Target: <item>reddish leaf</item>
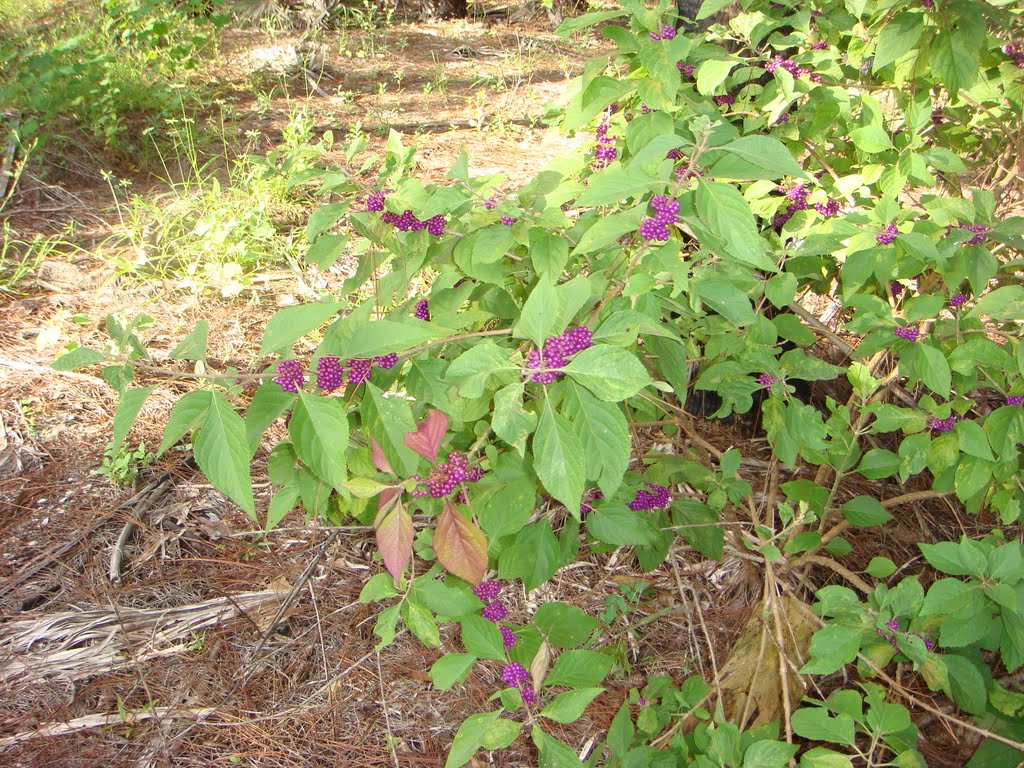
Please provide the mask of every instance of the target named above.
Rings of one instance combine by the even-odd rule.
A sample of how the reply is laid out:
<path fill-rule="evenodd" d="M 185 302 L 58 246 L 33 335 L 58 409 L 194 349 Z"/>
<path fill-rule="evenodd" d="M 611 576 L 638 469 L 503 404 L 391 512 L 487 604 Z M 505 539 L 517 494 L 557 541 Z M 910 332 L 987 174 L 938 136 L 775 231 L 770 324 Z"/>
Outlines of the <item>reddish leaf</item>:
<path fill-rule="evenodd" d="M 439 517 L 434 534 L 433 543 L 438 560 L 449 572 L 473 584 L 477 584 L 483 579 L 488 563 L 487 551 L 488 547 L 486 537 L 476 524 L 463 518 L 450 502 L 446 502 L 444 511 Z"/>
<path fill-rule="evenodd" d="M 379 471 L 388 473 L 392 475 L 396 475 L 376 438 L 371 437 L 372 459 L 375 466 Z"/>
<path fill-rule="evenodd" d="M 417 431 L 406 433 L 404 437 L 404 441 L 407 447 L 432 462 L 436 462 L 437 453 L 448 426 L 448 416 L 440 411 L 430 409 L 424 420 L 417 425 Z"/>
<path fill-rule="evenodd" d="M 393 503 L 387 504 L 383 503 L 375 521 L 377 544 L 387 569 L 398 585 L 402 573 L 412 554 L 413 534 L 412 518 L 396 498 Z"/>
<path fill-rule="evenodd" d="M 391 505 L 394 499 L 401 496 L 402 492 L 402 487 L 388 487 L 380 492 L 379 496 L 378 511 L 379 509 L 378 520 L 381 516 L 380 512 L 385 512 Z"/>

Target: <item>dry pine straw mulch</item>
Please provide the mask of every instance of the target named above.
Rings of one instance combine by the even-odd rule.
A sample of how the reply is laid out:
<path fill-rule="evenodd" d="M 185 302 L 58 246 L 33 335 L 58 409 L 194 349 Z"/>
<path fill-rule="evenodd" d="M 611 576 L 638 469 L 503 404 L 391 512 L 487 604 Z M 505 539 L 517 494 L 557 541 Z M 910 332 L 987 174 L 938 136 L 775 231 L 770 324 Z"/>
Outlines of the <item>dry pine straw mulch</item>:
<path fill-rule="evenodd" d="M 201 318 L 211 322 L 212 358 L 244 361 L 256 347 L 279 294 L 298 289 L 292 274 L 226 301 L 182 293 L 169 284 L 112 278 L 101 255 L 78 256 L 71 277 L 55 284 L 48 270 L 28 296 L 2 297 L 5 321 L 0 336 L 0 639 L 17 623 L 41 619 L 62 624 L 40 625 L 20 656 L 38 666 L 0 675 L 0 762 L 9 766 L 247 765 L 442 766 L 455 730 L 466 716 L 495 706 L 487 700 L 500 686 L 500 664 L 479 662 L 463 685 L 447 692 L 433 690 L 426 672 L 441 653 L 462 650 L 453 627 L 442 628 L 442 650 L 427 649 L 404 632 L 378 656 L 372 631 L 378 609 L 357 602 L 364 581 L 379 570 L 372 533 L 364 529 L 326 530 L 294 513 L 263 540 L 252 522 L 214 491 L 177 451 L 144 470 L 134 489 L 116 488 L 95 473 L 110 435 L 116 396 L 104 382 L 90 374 L 58 374 L 45 367 L 59 349 L 44 333 L 51 326 L 92 346 L 103 342 L 97 323 L 80 329 L 69 320 L 77 312 L 99 319 L 109 311 L 146 312 L 158 320 L 145 339 L 154 348 L 168 350 Z M 551 733 L 577 749 L 601 737 L 624 698 L 651 674 L 714 676 L 711 658 L 721 667 L 760 603 L 763 575 L 757 566 L 729 551 L 721 563 L 709 562 L 680 543 L 657 572 L 642 575 L 627 551 L 586 555 L 529 596 L 516 584 L 506 588 L 512 622 L 524 622 L 540 603 L 558 599 L 600 616 L 607 597 L 639 579 L 651 584 L 628 622 L 665 612 L 634 635 L 623 622 L 606 629 L 598 646 L 616 646 L 628 666 L 611 677 L 602 696 L 572 725 L 545 724 Z M 481 63 L 452 62 L 447 98 L 418 98 L 423 83 L 411 79 L 459 45 L 509 45 L 528 34 L 557 46 L 537 30 L 463 25 L 441 41 L 442 25 L 401 25 L 406 44 L 363 66 L 328 54 L 323 71 L 356 96 L 310 99 L 319 132 L 353 117 L 436 121 L 465 119 Z M 458 130 L 414 136 L 425 180 L 440 181 L 462 147 L 509 176 L 510 189 L 567 148 L 565 140 L 514 123 L 501 131 Z M 22 237 L 78 220 L 77 241 L 91 249 L 115 228 L 95 167 L 41 192 L 50 211 L 34 213 L 26 195 L 13 222 Z M 953 505 L 936 502 L 895 510 L 897 523 L 869 536 L 850 535 L 856 554 L 845 564 L 860 570 L 875 553 L 911 562 L 924 529 L 952 537 L 985 521 L 964 519 Z M 689 427 L 719 451 L 735 445 L 752 461 L 743 470 L 762 500 L 767 497 L 767 449 L 753 426 L 692 420 Z M 283 128 L 295 97 L 276 96 L 267 112 L 259 111 L 241 73 L 236 92 L 242 124 L 271 139 Z M 148 400 L 128 441 L 155 447 L 179 389 L 165 385 Z M 925 745 L 931 765 L 963 765 L 967 743 L 933 723 Z M 549 71 L 520 79 L 506 67 L 512 96 L 537 105 L 565 83 Z M 532 745 L 525 738 L 508 750 L 477 758 L 477 765 L 524 766 L 537 764 Z M 636 432 L 638 450 L 687 451 L 693 445 L 646 427 Z M 381 71 L 395 72 L 395 62 L 406 69 L 404 98 L 395 89 L 379 98 L 370 86 Z M 119 579 L 110 579 L 111 554 L 132 519 L 139 523 L 125 541 Z M 262 450 L 254 470 L 261 509 L 270 501 Z M 845 494 L 899 495 L 905 488 L 844 485 Z M 228 54 L 269 43 L 255 35 L 230 39 Z M 837 580 L 831 571 L 810 570 L 809 587 Z"/>

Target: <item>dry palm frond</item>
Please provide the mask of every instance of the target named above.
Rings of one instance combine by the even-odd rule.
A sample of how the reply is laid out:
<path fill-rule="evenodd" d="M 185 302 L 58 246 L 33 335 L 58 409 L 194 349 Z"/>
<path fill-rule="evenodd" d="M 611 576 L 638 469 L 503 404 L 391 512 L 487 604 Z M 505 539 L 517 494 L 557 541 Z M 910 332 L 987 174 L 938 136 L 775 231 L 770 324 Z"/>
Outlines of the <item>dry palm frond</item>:
<path fill-rule="evenodd" d="M 0 681 L 26 677 L 40 679 L 57 675 L 78 679 L 128 666 L 137 661 L 173 654 L 184 649 L 194 633 L 244 615 L 260 628 L 274 615 L 288 590 L 269 589 L 264 591 L 243 593 L 172 608 L 150 609 L 126 608 L 96 608 L 79 611 L 63 611 L 29 619 L 0 623 Z"/>

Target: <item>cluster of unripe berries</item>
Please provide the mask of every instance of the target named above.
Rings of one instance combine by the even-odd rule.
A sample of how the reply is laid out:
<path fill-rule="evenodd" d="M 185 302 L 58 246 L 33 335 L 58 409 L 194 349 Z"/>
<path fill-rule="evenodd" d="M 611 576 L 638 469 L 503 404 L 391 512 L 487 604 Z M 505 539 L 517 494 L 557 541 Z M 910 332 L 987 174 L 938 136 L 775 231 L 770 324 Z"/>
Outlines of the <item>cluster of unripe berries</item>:
<path fill-rule="evenodd" d="M 650 37 L 652 41 L 671 40 L 676 36 L 676 27 L 669 25 L 665 25 L 660 32 L 651 32 Z"/>
<path fill-rule="evenodd" d="M 1009 43 L 1003 46 L 1002 50 L 1019 69 L 1024 69 L 1024 45 L 1014 42 L 1016 43 Z"/>
<path fill-rule="evenodd" d="M 639 228 L 639 234 L 645 241 L 660 240 L 669 240 L 670 234 L 668 227 L 678 221 L 678 215 L 680 208 L 678 200 L 668 196 L 659 195 L 652 198 L 650 203 L 655 212 L 655 217 L 643 220 Z"/>
<path fill-rule="evenodd" d="M 592 346 L 592 333 L 588 327 L 580 326 L 555 337 L 550 337 L 545 342 L 542 350 L 532 349 L 527 356 L 527 370 L 538 371 L 532 374 L 532 380 L 537 383 L 544 384 L 549 384 L 559 377 L 563 375 L 560 369 L 568 363 L 567 358 L 587 348 Z"/>
<path fill-rule="evenodd" d="M 626 505 L 630 510 L 639 511 L 665 507 L 671 499 L 668 488 L 650 483 L 645 483 L 650 490 L 644 489 L 640 489 L 636 492 L 635 499 Z"/>
<path fill-rule="evenodd" d="M 400 231 L 406 232 L 427 230 L 431 235 L 440 236 L 444 234 L 446 223 L 444 216 L 440 214 L 436 215 L 425 221 L 421 220 L 413 214 L 411 210 L 405 210 L 401 215 L 385 210 L 385 194 L 380 191 L 374 191 L 367 197 L 367 210 L 371 212 L 382 212 L 381 221 L 392 225 Z"/>
<path fill-rule="evenodd" d="M 369 378 L 373 365 L 389 370 L 397 363 L 398 357 L 397 352 L 369 359 L 348 359 L 346 363 L 348 370 L 347 384 L 354 385 L 361 384 Z M 326 392 L 332 392 L 341 386 L 345 377 L 345 368 L 337 357 L 325 356 L 318 359 L 316 370 L 316 386 Z M 279 363 L 276 376 L 272 380 L 286 392 L 297 393 L 305 383 L 305 377 L 301 363 L 297 360 L 286 360 Z"/>
<path fill-rule="evenodd" d="M 895 222 L 890 222 L 878 233 L 876 235 L 876 242 L 881 245 L 888 245 L 896 240 L 898 233 L 898 229 Z"/>
<path fill-rule="evenodd" d="M 424 487 L 419 487 L 412 491 L 412 495 L 420 497 L 429 496 L 433 498 L 442 498 L 453 492 L 459 484 L 479 481 L 485 472 L 478 467 L 469 467 L 466 457 L 458 452 L 450 452 L 447 462 L 435 466 L 431 471 L 424 482 Z M 413 479 L 420 480 L 419 476 L 414 475 Z"/>

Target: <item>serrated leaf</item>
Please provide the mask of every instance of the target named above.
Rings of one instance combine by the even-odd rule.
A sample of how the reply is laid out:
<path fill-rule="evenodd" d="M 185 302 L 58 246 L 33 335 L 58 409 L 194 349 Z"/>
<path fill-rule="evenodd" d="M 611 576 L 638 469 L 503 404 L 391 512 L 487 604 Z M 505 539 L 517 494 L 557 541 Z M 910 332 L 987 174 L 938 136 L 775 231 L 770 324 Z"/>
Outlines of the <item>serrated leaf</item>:
<path fill-rule="evenodd" d="M 205 320 L 199 320 L 192 332 L 187 335 L 168 355 L 168 359 L 182 359 L 196 361 L 202 361 L 206 359 L 208 339 L 209 323 Z"/>
<path fill-rule="evenodd" d="M 456 684 L 464 681 L 476 660 L 476 657 L 468 653 L 450 653 L 444 655 L 431 666 L 429 673 L 434 687 L 440 690 L 448 690 Z"/>
<path fill-rule="evenodd" d="M 295 398 L 294 394 L 286 392 L 276 383 L 265 381 L 260 385 L 249 404 L 245 414 L 247 444 L 250 452 L 250 456 L 254 455 L 266 430 L 283 414 Z"/>
<path fill-rule="evenodd" d="M 533 449 L 535 460 L 535 470 L 545 489 L 555 498 L 563 504 L 570 513 L 579 518 L 586 472 L 580 442 L 570 423 L 551 408 L 550 400 L 546 400 L 533 440 Z"/>
<path fill-rule="evenodd" d="M 403 617 L 408 627 L 415 637 L 421 641 L 427 648 L 436 648 L 440 646 L 440 638 L 437 623 L 431 611 L 425 606 L 419 603 L 406 600 L 403 604 Z"/>
<path fill-rule="evenodd" d="M 163 438 L 156 456 L 161 456 L 201 422 L 210 407 L 212 396 L 211 391 L 197 390 L 183 395 L 175 405 L 165 425 Z"/>
<path fill-rule="evenodd" d="M 381 506 L 374 524 L 377 544 L 386 568 L 395 580 L 396 587 L 400 582 L 402 574 L 412 555 L 414 531 L 412 517 L 404 508 L 399 497 L 395 497 L 390 503 Z"/>
<path fill-rule="evenodd" d="M 557 648 L 572 648 L 582 645 L 599 625 L 598 621 L 582 610 L 574 606 L 559 602 L 547 602 L 540 606 L 535 613 L 533 621 L 547 641 Z"/>
<path fill-rule="evenodd" d="M 338 303 L 313 303 L 282 309 L 275 313 L 267 323 L 259 354 L 261 355 L 273 353 L 292 346 L 297 340 L 320 327 L 336 314 L 345 305 Z"/>
<path fill-rule="evenodd" d="M 563 368 L 563 372 L 588 389 L 600 399 L 609 402 L 620 402 L 634 395 L 652 382 L 646 369 L 636 356 L 624 350 L 607 345 L 598 345 L 590 347 L 575 355 L 568 365 Z"/>
<path fill-rule="evenodd" d="M 83 347 L 78 347 L 61 356 L 49 366 L 58 371 L 71 371 L 99 363 L 106 360 L 106 356 L 100 352 Z"/>
<path fill-rule="evenodd" d="M 449 424 L 447 415 L 435 409 L 430 409 L 423 420 L 418 423 L 415 432 L 410 432 L 404 435 L 404 442 L 407 447 L 432 463 L 436 463 L 438 450 L 443 440 Z"/>
<path fill-rule="evenodd" d="M 588 650 L 569 650 L 560 654 L 550 672 L 544 680 L 544 686 L 590 687 L 599 685 L 611 670 L 612 658 L 604 653 Z"/>
<path fill-rule="evenodd" d="M 224 493 L 252 518 L 256 518 L 244 422 L 231 406 L 222 393 L 213 393 L 194 447 L 194 453 L 197 463 L 213 486 Z"/>
<path fill-rule="evenodd" d="M 713 163 L 705 170 L 711 177 L 743 180 L 762 179 L 778 180 L 784 177 L 809 178 L 783 143 L 777 139 L 766 136 L 749 135 L 741 137 L 725 145 L 714 147 L 714 151 L 726 151 L 728 155 Z"/>
<path fill-rule="evenodd" d="M 550 280 L 540 278 L 534 287 L 524 305 L 519 318 L 513 329 L 513 337 L 530 339 L 538 348 L 543 346 L 545 340 L 556 333 L 560 313 L 559 304 L 559 294 Z"/>
<path fill-rule="evenodd" d="M 501 633 L 496 625 L 478 614 L 474 614 L 462 618 L 459 622 L 461 630 L 461 637 L 463 645 L 468 652 L 479 658 L 501 661 L 506 660 L 506 654 Z"/>
<path fill-rule="evenodd" d="M 524 409 L 523 405 L 524 383 L 506 385 L 494 395 L 494 410 L 490 421 L 495 434 L 513 448 L 521 457 L 525 455 L 526 441 L 535 429 L 538 421 L 537 415 Z"/>
<path fill-rule="evenodd" d="M 297 455 L 318 477 L 335 488 L 342 488 L 347 478 L 346 470 L 349 434 L 347 415 L 341 402 L 336 398 L 321 397 L 300 390 L 288 427 Z"/>
<path fill-rule="evenodd" d="M 574 722 L 581 717 L 587 706 L 606 689 L 597 687 L 598 688 L 581 688 L 564 692 L 551 701 L 539 714 L 543 717 L 564 724 Z"/>
<path fill-rule="evenodd" d="M 724 240 L 728 247 L 718 255 L 727 260 L 740 262 L 769 273 L 778 272 L 776 265 L 765 253 L 765 243 L 760 237 L 750 206 L 739 191 L 730 184 L 701 181 L 696 192 L 696 204 L 698 215 L 705 226 Z"/>
<path fill-rule="evenodd" d="M 121 396 L 113 420 L 113 433 L 112 444 L 114 451 L 120 447 L 134 423 L 140 409 L 156 386 L 126 390 Z"/>
<path fill-rule="evenodd" d="M 488 559 L 487 552 L 488 547 L 486 537 L 476 525 L 462 516 L 449 501 L 446 500 L 444 510 L 439 517 L 434 533 L 433 546 L 439 562 L 451 573 L 473 584 L 477 584 L 482 580 L 487 568 Z"/>
<path fill-rule="evenodd" d="M 583 388 L 575 385 L 567 389 L 564 404 L 564 415 L 570 420 L 583 448 L 587 478 L 597 483 L 605 498 L 611 498 L 619 488 L 628 465 L 632 449 L 631 435 L 624 413 L 619 405 L 600 401 Z"/>

